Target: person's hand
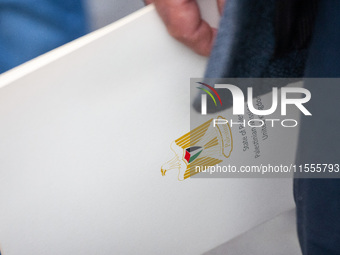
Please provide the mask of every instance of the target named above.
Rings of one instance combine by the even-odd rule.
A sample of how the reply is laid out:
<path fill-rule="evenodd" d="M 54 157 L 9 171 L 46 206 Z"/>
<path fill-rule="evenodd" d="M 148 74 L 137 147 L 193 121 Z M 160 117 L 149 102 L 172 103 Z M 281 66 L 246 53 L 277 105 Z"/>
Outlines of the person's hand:
<path fill-rule="evenodd" d="M 188 46 L 200 55 L 209 56 L 217 33 L 216 29 L 212 28 L 207 22 L 202 19 L 198 5 L 196 0 L 145 0 L 146 4 L 154 3 L 158 12 L 165 24 L 169 33 L 178 40 Z M 221 14 L 226 0 L 217 0 L 219 10 Z"/>

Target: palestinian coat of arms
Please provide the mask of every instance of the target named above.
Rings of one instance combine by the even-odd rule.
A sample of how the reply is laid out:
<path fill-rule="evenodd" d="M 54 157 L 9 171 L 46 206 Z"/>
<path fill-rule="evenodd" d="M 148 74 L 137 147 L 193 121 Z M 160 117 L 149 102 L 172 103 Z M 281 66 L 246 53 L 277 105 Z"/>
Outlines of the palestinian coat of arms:
<path fill-rule="evenodd" d="M 233 148 L 233 142 L 231 129 L 229 123 L 221 125 L 217 124 L 214 127 L 213 119 L 207 121 L 183 136 L 174 141 L 170 146 L 175 155 L 176 156 L 162 165 L 161 172 L 164 177 L 166 172 L 172 170 L 178 170 L 178 179 L 182 181 L 200 172 L 195 172 L 196 166 L 202 167 L 202 166 L 206 167 L 213 166 L 220 163 L 225 159 L 229 157 Z M 219 116 L 218 119 L 224 119 L 223 117 Z"/>

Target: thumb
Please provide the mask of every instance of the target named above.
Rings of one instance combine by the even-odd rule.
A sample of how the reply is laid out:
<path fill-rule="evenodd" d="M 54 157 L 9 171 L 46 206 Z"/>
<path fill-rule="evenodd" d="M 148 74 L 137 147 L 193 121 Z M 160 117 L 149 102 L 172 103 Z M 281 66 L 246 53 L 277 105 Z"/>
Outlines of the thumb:
<path fill-rule="evenodd" d="M 224 8 L 226 1 L 226 0 L 217 0 L 218 9 L 221 16 L 223 13 Z"/>

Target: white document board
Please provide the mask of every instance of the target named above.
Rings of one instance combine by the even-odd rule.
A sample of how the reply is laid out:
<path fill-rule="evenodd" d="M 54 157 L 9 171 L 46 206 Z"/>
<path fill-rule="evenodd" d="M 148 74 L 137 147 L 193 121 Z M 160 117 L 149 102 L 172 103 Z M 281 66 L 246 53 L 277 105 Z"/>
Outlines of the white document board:
<path fill-rule="evenodd" d="M 0 245 L 3 255 L 75 254 L 200 254 L 293 207 L 290 179 L 188 179 L 180 183 L 175 172 L 169 172 L 164 178 L 160 171 L 160 166 L 172 156 L 169 146 L 172 141 L 189 131 L 189 78 L 203 76 L 206 59 L 195 54 L 169 36 L 152 6 L 144 9 L 121 21 L 54 51 L 0 77 L 0 219 Z"/>

